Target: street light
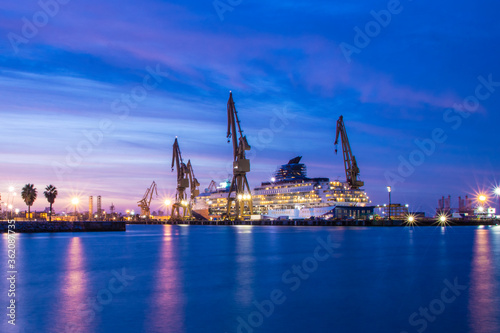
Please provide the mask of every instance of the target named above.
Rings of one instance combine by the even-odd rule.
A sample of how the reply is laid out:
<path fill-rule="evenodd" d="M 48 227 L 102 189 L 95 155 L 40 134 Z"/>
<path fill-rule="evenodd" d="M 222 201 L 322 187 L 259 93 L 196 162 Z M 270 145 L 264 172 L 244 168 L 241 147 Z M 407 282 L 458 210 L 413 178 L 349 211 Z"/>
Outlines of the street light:
<path fill-rule="evenodd" d="M 442 215 L 439 215 L 438 219 L 439 223 L 444 225 L 445 223 L 446 225 L 447 220 L 447 216 L 444 214 L 440 214 Z"/>
<path fill-rule="evenodd" d="M 392 189 L 391 186 L 387 186 L 387 188 L 389 195 L 389 206 L 388 217 L 390 221 L 391 219 L 391 193 Z"/>
<path fill-rule="evenodd" d="M 486 196 L 481 194 L 481 195 L 478 196 L 478 200 L 482 203 L 484 203 L 486 200 L 487 199 Z"/>
<path fill-rule="evenodd" d="M 500 208 L 500 186 L 496 186 L 493 191 L 493 192 L 495 195 L 496 196 L 499 198 L 499 210 Z"/>
<path fill-rule="evenodd" d="M 75 207 L 75 221 L 77 217 L 77 205 L 79 204 L 79 200 L 76 196 L 75 198 L 73 198 L 71 202 L 72 202 L 72 203 Z"/>
<path fill-rule="evenodd" d="M 172 202 L 171 201 L 170 199 L 166 199 L 164 202 L 165 205 L 167 210 L 166 213 L 168 214 L 165 216 L 169 216 L 169 210 L 171 207 Z"/>
<path fill-rule="evenodd" d="M 407 215 L 407 220 L 408 224 L 414 224 L 416 221 L 416 219 L 414 215 L 410 214 Z"/>

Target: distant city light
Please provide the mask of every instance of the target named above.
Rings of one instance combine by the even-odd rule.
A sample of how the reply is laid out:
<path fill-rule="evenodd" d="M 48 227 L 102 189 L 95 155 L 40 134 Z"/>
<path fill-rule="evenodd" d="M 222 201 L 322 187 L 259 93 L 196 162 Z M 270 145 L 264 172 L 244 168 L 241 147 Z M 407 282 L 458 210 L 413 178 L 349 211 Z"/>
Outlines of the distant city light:
<path fill-rule="evenodd" d="M 274 178 L 273 176 L 271 179 L 271 182 L 275 182 L 276 180 L 275 176 Z"/>
<path fill-rule="evenodd" d="M 17 214 L 21 211 L 17 208 L 15 210 L 16 215 Z"/>
<path fill-rule="evenodd" d="M 12 209 L 13 207 L 10 203 L 8 206 L 8 209 Z"/>

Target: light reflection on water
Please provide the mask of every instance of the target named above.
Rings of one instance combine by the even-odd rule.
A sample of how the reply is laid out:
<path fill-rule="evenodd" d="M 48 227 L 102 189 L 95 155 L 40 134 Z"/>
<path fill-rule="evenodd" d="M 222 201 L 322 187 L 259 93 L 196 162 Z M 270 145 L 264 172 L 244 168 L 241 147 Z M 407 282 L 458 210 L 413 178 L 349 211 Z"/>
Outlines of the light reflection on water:
<path fill-rule="evenodd" d="M 124 233 L 103 233 L 18 235 L 18 246 L 25 253 L 20 258 L 19 305 L 19 327 L 29 327 L 29 332 L 64 332 L 68 323 L 76 326 L 76 332 L 237 332 L 237 317 L 245 318 L 256 310 L 254 301 L 262 302 L 268 299 L 271 291 L 277 288 L 285 292 L 286 302 L 276 308 L 272 316 L 266 317 L 255 333 L 306 332 L 417 332 L 407 321 L 410 315 L 440 295 L 444 278 L 453 281 L 456 276 L 460 284 L 470 287 L 427 328 L 426 332 L 498 332 L 500 320 L 500 227 L 478 229 L 473 227 L 435 228 L 362 228 L 187 226 L 133 225 Z M 312 256 L 320 238 L 326 241 L 328 236 L 336 246 L 331 258 L 318 264 L 318 268 L 293 293 L 282 279 L 283 273 Z M 114 270 L 120 271 L 122 267 L 136 277 L 100 311 L 95 312 L 94 320 L 86 321 L 79 308 L 106 286 Z M 0 238 L 0 249 L 7 249 L 5 236 Z M 9 327 L 2 321 L 0 332 L 8 332 Z M 6 281 L 0 280 L 1 293 L 7 286 Z M 0 266 L 5 270 L 5 261 Z M 43 284 L 37 283 L 43 277 Z"/>
<path fill-rule="evenodd" d="M 151 287 L 153 296 L 150 303 L 150 307 L 147 312 L 146 331 L 151 332 L 158 332 L 166 328 L 172 332 L 184 332 L 184 306 L 185 308 L 182 286 L 181 268 L 180 267 L 178 249 L 174 243 L 178 238 L 172 238 L 179 234 L 176 228 L 170 225 L 163 225 L 163 237 L 161 241 L 160 251 L 158 254 L 158 263 L 150 263 L 157 268 L 152 272 L 153 276 Z"/>
<path fill-rule="evenodd" d="M 474 332 L 481 333 L 500 332 L 499 319 L 500 314 L 498 305 L 500 296 L 498 286 L 498 275 L 495 276 L 494 256 L 492 247 L 490 237 L 496 237 L 496 245 L 499 246 L 498 237 L 500 235 L 491 233 L 489 229 L 479 228 L 475 231 L 474 253 L 471 272 L 471 283 L 469 304 L 469 308 L 471 319 L 471 328 Z M 498 256 L 497 258 L 497 273 L 498 271 Z"/>
<path fill-rule="evenodd" d="M 78 237 L 72 237 L 69 241 L 69 245 L 66 251 L 67 255 L 64 257 L 65 273 L 60 281 L 59 290 L 61 294 L 60 303 L 56 306 L 60 313 L 55 319 L 55 326 L 68 332 L 72 332 L 76 327 L 83 328 L 89 328 L 91 321 L 89 315 L 85 316 L 87 308 L 85 308 L 87 303 L 85 298 L 87 291 L 87 285 L 85 261 L 85 254 L 82 247 L 81 239 Z"/>
<path fill-rule="evenodd" d="M 254 264 L 256 259 L 253 253 L 253 240 L 252 227 L 242 226 L 244 227 L 236 227 L 236 253 L 238 254 L 236 258 L 236 274 L 237 288 L 235 294 L 235 298 L 239 300 L 244 306 L 249 306 L 254 298 L 253 291 L 253 282 L 255 278 Z"/>

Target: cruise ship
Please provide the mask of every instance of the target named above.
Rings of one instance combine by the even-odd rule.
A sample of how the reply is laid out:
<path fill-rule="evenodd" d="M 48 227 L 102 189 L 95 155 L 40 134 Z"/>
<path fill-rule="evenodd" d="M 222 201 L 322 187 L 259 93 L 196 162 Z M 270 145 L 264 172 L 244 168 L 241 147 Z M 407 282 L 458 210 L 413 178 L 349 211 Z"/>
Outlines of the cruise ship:
<path fill-rule="evenodd" d="M 306 164 L 300 163 L 301 155 L 292 159 L 286 164 L 280 166 L 270 181 L 263 182 L 252 191 L 253 214 L 259 218 L 280 218 L 303 219 L 323 216 L 338 206 L 352 206 L 365 207 L 370 201 L 363 189 L 352 189 L 347 183 L 337 180 L 331 181 L 327 178 L 308 178 Z M 230 182 L 225 181 L 217 187 L 213 186 L 197 197 L 193 209 L 198 213 L 209 219 L 219 219 L 226 211 L 226 205 Z M 244 208 L 249 215 L 248 206 Z"/>

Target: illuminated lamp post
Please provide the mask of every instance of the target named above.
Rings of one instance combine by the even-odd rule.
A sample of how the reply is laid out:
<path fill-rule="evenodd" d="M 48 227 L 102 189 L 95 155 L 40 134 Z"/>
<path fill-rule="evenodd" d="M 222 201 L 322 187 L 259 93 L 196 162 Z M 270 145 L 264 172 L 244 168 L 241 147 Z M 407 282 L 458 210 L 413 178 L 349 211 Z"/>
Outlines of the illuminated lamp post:
<path fill-rule="evenodd" d="M 389 203 L 388 210 L 389 208 L 388 215 L 388 219 L 391 220 L 391 193 L 392 189 L 391 186 L 387 186 L 387 188 L 389 196 Z"/>
<path fill-rule="evenodd" d="M 500 186 L 496 186 L 493 191 L 493 192 L 499 199 L 499 212 L 500 210 Z"/>

